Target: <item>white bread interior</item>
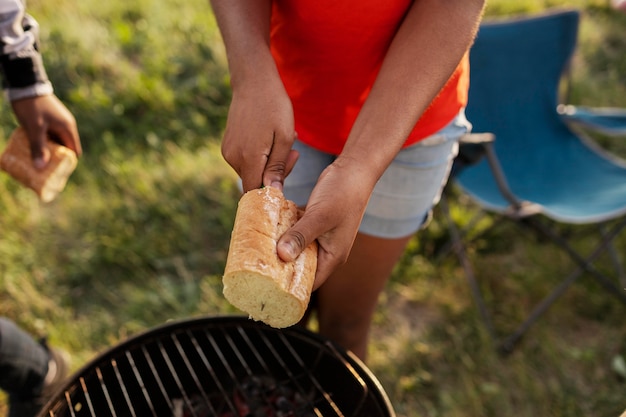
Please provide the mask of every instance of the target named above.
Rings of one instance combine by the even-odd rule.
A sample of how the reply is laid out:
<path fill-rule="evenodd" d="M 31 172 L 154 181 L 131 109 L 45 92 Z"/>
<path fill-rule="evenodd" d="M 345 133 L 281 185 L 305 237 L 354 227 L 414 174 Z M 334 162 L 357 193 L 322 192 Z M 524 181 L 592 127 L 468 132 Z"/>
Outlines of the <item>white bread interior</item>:
<path fill-rule="evenodd" d="M 272 187 L 266 187 L 249 191 L 242 196 L 238 205 L 223 280 L 223 294 L 232 305 L 249 314 L 250 318 L 263 322 L 275 328 L 284 328 L 296 324 L 303 317 L 309 302 L 317 265 L 317 245 L 313 242 L 294 262 L 286 263 L 278 257 L 276 249 L 278 239 L 297 221 L 299 214 L 296 205 L 291 201 L 285 199 L 281 191 Z"/>
<path fill-rule="evenodd" d="M 50 159 L 48 165 L 41 171 L 34 168 L 32 161 L 29 140 L 23 128 L 18 127 L 13 132 L 5 149 L 0 157 L 0 169 L 4 170 L 20 183 L 36 192 L 42 202 L 46 203 L 54 200 L 65 187 L 68 179 L 77 166 L 77 157 L 74 151 L 48 139 L 46 145 L 50 152 Z"/>

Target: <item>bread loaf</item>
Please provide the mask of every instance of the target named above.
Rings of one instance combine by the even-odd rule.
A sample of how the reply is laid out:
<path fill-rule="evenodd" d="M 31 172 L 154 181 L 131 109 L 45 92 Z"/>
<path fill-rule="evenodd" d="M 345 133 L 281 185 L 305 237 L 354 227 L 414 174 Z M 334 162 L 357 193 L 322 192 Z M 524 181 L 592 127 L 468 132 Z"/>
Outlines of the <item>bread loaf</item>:
<path fill-rule="evenodd" d="M 284 262 L 278 256 L 276 248 L 278 239 L 299 219 L 298 208 L 293 202 L 285 199 L 281 191 L 272 187 L 266 187 L 249 191 L 243 195 L 238 204 L 223 280 L 223 294 L 231 304 L 249 314 L 252 319 L 263 322 L 275 328 L 285 328 L 297 323 L 303 317 L 309 302 L 317 265 L 317 244 L 313 243 L 293 262 Z"/>
<path fill-rule="evenodd" d="M 55 199 L 64 188 L 70 175 L 75 169 L 77 165 L 77 157 L 75 152 L 50 140 L 45 144 L 50 152 L 50 160 L 46 167 L 40 171 L 35 168 L 32 163 L 30 145 L 26 132 L 23 128 L 19 127 L 14 130 L 4 151 L 0 157 L 0 169 L 4 170 L 20 183 L 36 192 L 42 202 L 49 202 Z"/>

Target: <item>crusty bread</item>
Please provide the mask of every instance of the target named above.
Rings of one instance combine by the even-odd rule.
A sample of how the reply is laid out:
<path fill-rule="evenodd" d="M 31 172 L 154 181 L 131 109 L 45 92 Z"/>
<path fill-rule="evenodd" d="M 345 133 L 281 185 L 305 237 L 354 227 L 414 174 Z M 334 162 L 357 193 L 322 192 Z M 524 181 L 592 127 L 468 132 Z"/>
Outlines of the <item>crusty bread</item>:
<path fill-rule="evenodd" d="M 50 152 L 50 160 L 47 166 L 41 171 L 35 169 L 32 162 L 29 140 L 23 128 L 19 127 L 14 130 L 4 151 L 0 157 L 0 169 L 5 171 L 22 184 L 36 192 L 42 202 L 49 202 L 55 199 L 60 192 L 64 189 L 68 179 L 77 166 L 77 157 L 75 152 L 50 140 L 47 141 L 47 146 Z"/>
<path fill-rule="evenodd" d="M 309 302 L 317 265 L 317 243 L 311 244 L 294 262 L 286 263 L 278 257 L 276 249 L 278 239 L 297 221 L 299 214 L 297 207 L 293 202 L 285 199 L 281 191 L 272 187 L 266 187 L 249 191 L 242 196 L 238 205 L 223 280 L 223 294 L 231 304 L 249 314 L 252 319 L 263 322 L 275 328 L 285 328 L 297 323 L 303 317 Z"/>

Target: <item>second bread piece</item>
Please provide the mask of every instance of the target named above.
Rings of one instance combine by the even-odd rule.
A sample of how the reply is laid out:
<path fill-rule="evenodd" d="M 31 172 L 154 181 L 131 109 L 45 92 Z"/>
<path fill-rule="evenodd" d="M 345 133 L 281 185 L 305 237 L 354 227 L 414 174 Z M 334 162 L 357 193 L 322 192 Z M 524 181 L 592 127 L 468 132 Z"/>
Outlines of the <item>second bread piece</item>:
<path fill-rule="evenodd" d="M 225 297 L 231 304 L 249 314 L 252 319 L 263 322 L 275 328 L 284 328 L 297 323 L 303 317 L 309 302 L 317 265 L 317 245 L 313 242 L 294 262 L 286 263 L 279 258 L 276 249 L 277 241 L 298 219 L 298 209 L 293 202 L 285 199 L 281 191 L 271 186 L 260 189 L 252 190 L 243 195 L 238 206 L 223 279 L 223 292 Z"/>
<path fill-rule="evenodd" d="M 70 175 L 75 169 L 77 165 L 77 156 L 73 151 L 50 140 L 45 144 L 50 152 L 50 159 L 47 165 L 43 170 L 39 171 L 34 168 L 31 157 L 30 144 L 25 131 L 21 126 L 14 130 L 4 151 L 0 157 L 0 168 L 8 173 L 21 184 L 33 190 L 44 203 L 52 201 L 64 188 Z"/>

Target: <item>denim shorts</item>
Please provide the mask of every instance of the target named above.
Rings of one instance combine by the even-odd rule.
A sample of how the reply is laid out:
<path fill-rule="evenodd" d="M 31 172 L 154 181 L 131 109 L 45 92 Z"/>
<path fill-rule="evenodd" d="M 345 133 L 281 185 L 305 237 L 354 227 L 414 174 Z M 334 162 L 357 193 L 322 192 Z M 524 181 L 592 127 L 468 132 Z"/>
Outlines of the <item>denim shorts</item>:
<path fill-rule="evenodd" d="M 443 129 L 413 145 L 401 150 L 376 184 L 364 215 L 359 232 L 381 238 L 399 238 L 409 236 L 421 228 L 428 221 L 433 206 L 437 204 L 448 178 L 453 160 L 458 151 L 458 140 L 471 130 L 471 126 L 462 110 L 457 117 Z M 318 178 L 325 167 L 333 162 L 335 156 L 321 152 L 297 140 L 293 148 L 299 151 L 300 156 L 294 168 L 283 184 L 285 196 L 300 206 L 305 206 Z"/>

